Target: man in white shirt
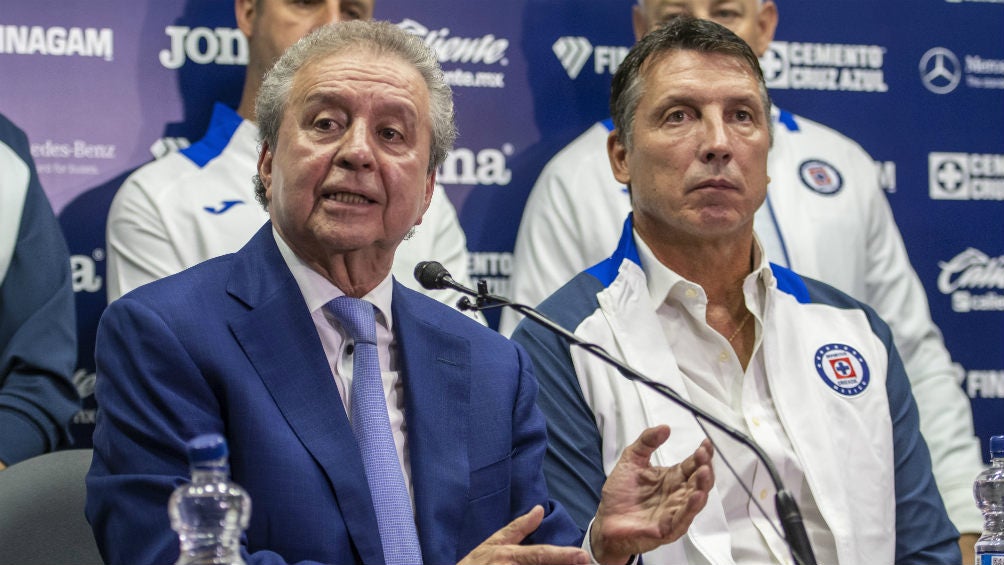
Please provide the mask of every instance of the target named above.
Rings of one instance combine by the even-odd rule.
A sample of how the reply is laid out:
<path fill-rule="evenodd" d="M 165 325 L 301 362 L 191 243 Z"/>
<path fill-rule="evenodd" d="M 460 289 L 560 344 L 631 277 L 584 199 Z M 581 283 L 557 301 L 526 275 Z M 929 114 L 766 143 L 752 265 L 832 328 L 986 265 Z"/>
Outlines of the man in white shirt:
<path fill-rule="evenodd" d="M 291 2 L 287 0 L 235 0 L 235 14 L 238 26 L 247 38 L 249 49 L 247 70 L 240 103 L 236 111 L 217 102 L 205 137 L 186 149 L 171 153 L 136 170 L 127 178 L 113 200 L 107 222 L 107 289 L 109 302 L 141 285 L 188 268 L 207 259 L 239 250 L 268 218 L 268 214 L 254 202 L 252 181 L 257 157 L 257 128 L 254 115 L 254 100 L 265 72 L 286 48 L 313 29 L 333 22 L 372 18 L 374 0 L 325 0 L 314 2 Z M 460 280 L 465 280 L 468 266 L 466 240 L 453 206 L 441 191 L 437 191 L 422 224 L 402 246 L 395 259 L 394 275 L 407 286 L 424 292 L 411 275 L 417 262 L 434 259 L 444 264 Z M 458 293 L 438 291 L 429 295 L 451 305 L 460 297 Z"/>
<path fill-rule="evenodd" d="M 772 180 L 765 200 L 755 216 L 754 227 L 769 261 L 829 284 L 872 306 L 891 327 L 921 413 L 921 428 L 930 449 L 936 481 L 954 524 L 965 534 L 960 544 L 970 551 L 983 522 L 972 500 L 972 480 L 982 469 L 979 443 L 974 434 L 970 401 L 960 387 L 960 376 L 931 317 L 924 289 L 911 264 L 888 203 L 880 187 L 871 157 L 856 142 L 825 126 L 773 106 L 774 142 L 768 157 L 768 173 Z M 582 270 L 608 257 L 615 250 L 630 203 L 624 184 L 615 179 L 607 163 L 605 146 L 612 122 L 597 123 L 557 154 L 545 167 L 528 197 L 515 245 L 511 298 L 534 306 Z M 639 0 L 632 12 L 636 39 L 683 13 L 722 24 L 747 42 L 759 56 L 770 46 L 779 17 L 773 0 Z M 508 310 L 502 316 L 500 331 L 509 336 L 519 318 Z"/>
<path fill-rule="evenodd" d="M 752 223 L 768 189 L 767 157 L 772 138 L 769 97 L 756 56 L 744 41 L 717 23 L 682 17 L 640 39 L 619 67 L 612 82 L 611 106 L 615 127 L 606 144 L 614 177 L 629 189 L 632 210 L 613 256 L 578 275 L 541 304 L 540 309 L 586 342 L 594 343 L 756 441 L 771 459 L 802 512 L 806 531 L 818 562 L 868 565 L 878 563 L 959 563 L 958 538 L 936 488 L 910 387 L 888 328 L 871 309 L 831 287 L 766 262 Z M 540 385 L 538 401 L 547 419 L 549 449 L 544 461 L 549 490 L 581 524 L 594 511 L 603 481 L 634 434 L 658 422 L 672 425 L 675 439 L 653 455 L 664 465 L 679 460 L 708 436 L 717 440 L 716 485 L 705 508 L 680 540 L 645 555 L 646 562 L 681 564 L 785 564 L 793 562 L 770 501 L 775 489 L 762 464 L 746 447 L 698 421 L 687 411 L 526 319 L 512 337 L 530 353 Z"/>

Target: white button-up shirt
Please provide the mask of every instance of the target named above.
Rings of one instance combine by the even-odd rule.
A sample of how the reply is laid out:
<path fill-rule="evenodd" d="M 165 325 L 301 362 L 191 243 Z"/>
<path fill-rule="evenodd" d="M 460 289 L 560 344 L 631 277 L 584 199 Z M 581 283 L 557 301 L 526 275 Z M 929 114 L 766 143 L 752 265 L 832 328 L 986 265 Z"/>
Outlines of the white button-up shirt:
<path fill-rule="evenodd" d="M 689 397 L 699 407 L 750 437 L 767 453 L 801 509 L 808 534 L 819 563 L 837 563 L 835 542 L 819 512 L 812 494 L 806 486 L 802 467 L 778 416 L 767 382 L 762 347 L 762 325 L 767 284 L 773 276 L 757 239 L 754 244 L 755 267 L 742 283 L 745 302 L 755 326 L 755 343 L 750 362 L 745 370 L 728 340 L 707 323 L 707 296 L 703 288 L 685 279 L 658 261 L 651 250 L 635 231 L 635 239 L 652 303 L 685 380 Z M 792 563 L 790 553 L 781 533 L 773 500 L 774 486 L 763 465 L 748 447 L 740 445 L 716 428 L 706 425 L 707 432 L 717 445 L 714 463 L 717 488 L 721 494 L 732 542 L 732 553 L 736 563 L 751 564 Z M 738 481 L 724 464 L 727 459 L 739 477 Z M 762 507 L 767 516 L 757 508 L 756 503 Z"/>

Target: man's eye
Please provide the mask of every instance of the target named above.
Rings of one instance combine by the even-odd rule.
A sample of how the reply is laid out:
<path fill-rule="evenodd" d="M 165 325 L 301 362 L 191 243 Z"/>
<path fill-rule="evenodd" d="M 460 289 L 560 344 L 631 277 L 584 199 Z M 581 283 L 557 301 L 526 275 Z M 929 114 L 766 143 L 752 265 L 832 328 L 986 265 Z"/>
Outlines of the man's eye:
<path fill-rule="evenodd" d="M 683 110 L 678 110 L 669 113 L 666 117 L 666 122 L 681 122 L 686 119 L 686 114 Z"/>
<path fill-rule="evenodd" d="M 335 128 L 337 124 L 333 119 L 323 118 L 325 119 L 319 119 L 314 122 L 314 128 L 324 131 L 329 131 Z"/>
<path fill-rule="evenodd" d="M 391 141 L 403 139 L 400 132 L 392 128 L 382 128 L 379 133 L 383 139 Z"/>
<path fill-rule="evenodd" d="M 341 14 L 344 20 L 358 20 L 367 19 L 369 11 L 366 1 L 354 0 L 347 1 L 343 0 L 341 3 Z"/>
<path fill-rule="evenodd" d="M 750 112 L 744 110 L 736 111 L 736 119 L 744 122 L 752 120 L 752 116 Z"/>
<path fill-rule="evenodd" d="M 740 17 L 740 12 L 733 10 L 719 10 L 714 13 L 712 17 L 714 21 L 719 22 L 731 22 L 735 20 Z"/>

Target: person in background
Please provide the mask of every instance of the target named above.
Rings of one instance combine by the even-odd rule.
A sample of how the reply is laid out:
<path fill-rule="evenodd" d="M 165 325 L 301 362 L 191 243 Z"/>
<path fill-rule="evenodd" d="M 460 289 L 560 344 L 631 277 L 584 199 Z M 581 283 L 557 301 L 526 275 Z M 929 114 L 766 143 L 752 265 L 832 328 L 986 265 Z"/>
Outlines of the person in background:
<path fill-rule="evenodd" d="M 867 306 L 829 286 L 767 262 L 752 223 L 770 184 L 767 161 L 772 136 L 770 100 L 756 55 L 742 39 L 715 22 L 681 17 L 643 37 L 629 53 L 612 78 L 611 110 L 615 126 L 606 143 L 614 178 L 628 187 L 632 209 L 614 255 L 578 275 L 542 303 L 539 309 L 585 341 L 594 343 L 755 440 L 773 462 L 799 506 L 818 563 L 862 564 L 959 563 L 958 535 L 938 494 L 908 381 L 887 325 Z M 779 531 L 771 480 L 752 451 L 710 426 L 703 426 L 687 410 L 622 376 L 619 372 L 527 319 L 512 336 L 528 350 L 540 384 L 538 402 L 546 416 L 549 446 L 544 465 L 550 491 L 582 525 L 596 508 L 604 478 L 632 436 L 658 422 L 672 425 L 674 441 L 655 452 L 655 460 L 675 461 L 709 436 L 717 440 L 716 483 L 706 507 L 679 542 L 661 547 L 644 559 L 652 563 L 791 563 L 790 553 Z M 728 462 L 736 477 L 717 465 Z"/>
<path fill-rule="evenodd" d="M 210 258 L 237 251 L 269 217 L 253 200 L 253 182 L 257 156 L 254 100 L 265 72 L 285 49 L 312 30 L 332 22 L 372 18 L 375 0 L 324 0 L 304 3 L 287 0 L 235 0 L 235 18 L 248 43 L 248 63 L 241 99 L 236 111 L 218 102 L 214 107 L 210 125 L 204 137 L 193 145 L 144 165 L 127 178 L 114 198 L 107 220 L 107 293 L 110 302 L 141 285 L 182 270 Z M 452 204 L 441 191 L 437 191 L 422 224 L 398 250 L 393 274 L 406 285 L 425 293 L 411 275 L 418 261 L 437 260 L 464 282 L 468 267 L 466 239 Z M 460 295 L 451 291 L 429 293 L 447 304 L 455 304 Z"/>
<path fill-rule="evenodd" d="M 769 261 L 830 284 L 871 306 L 890 326 L 910 379 L 920 413 L 921 430 L 929 446 L 938 487 L 954 524 L 963 534 L 960 543 L 964 552 L 970 552 L 983 524 L 972 498 L 972 480 L 983 468 L 969 400 L 961 388 L 961 373 L 953 364 L 938 327 L 932 322 L 924 289 L 910 262 L 887 200 L 880 187 L 873 160 L 857 143 L 832 129 L 773 106 L 774 142 L 767 161 L 771 180 L 764 204 L 757 210 L 754 226 Z M 558 153 L 544 168 L 528 197 L 516 240 L 512 276 L 512 299 L 534 306 L 582 270 L 608 257 L 615 250 L 624 220 L 631 208 L 625 185 L 615 179 L 606 161 L 606 139 L 614 124 L 609 120 L 596 124 Z M 758 56 L 764 55 L 774 37 L 779 11 L 773 0 L 640 0 L 632 8 L 636 39 L 684 14 L 721 23 L 746 41 Z M 509 336 L 520 318 L 511 310 L 502 313 L 500 332 Z"/>
<path fill-rule="evenodd" d="M 67 245 L 38 178 L 26 134 L 4 116 L 0 114 L 0 470 L 25 459 L 70 445 L 69 423 L 81 403 L 71 379 L 76 355 L 75 316 Z"/>
<path fill-rule="evenodd" d="M 255 105 L 262 136 L 255 193 L 271 218 L 242 249 L 136 289 L 108 306 L 98 331 L 96 396 L 99 405 L 86 512 L 105 560 L 110 563 L 170 563 L 177 557 L 178 541 L 169 526 L 165 506 L 172 491 L 186 476 L 185 441 L 202 433 L 221 433 L 227 438 L 233 480 L 248 490 L 253 508 L 242 548 L 250 564 L 307 561 L 329 563 L 529 563 L 627 563 L 630 557 L 679 538 L 703 506 L 714 481 L 709 444 L 699 444 L 672 466 L 651 466 L 649 456 L 671 433 L 665 425 L 644 430 L 612 470 L 594 519 L 585 536 L 560 505 L 550 502 L 540 463 L 547 445 L 531 367 L 520 347 L 451 308 L 405 287 L 391 276 L 395 250 L 431 204 L 437 171 L 455 139 L 452 95 L 434 55 L 420 39 L 388 23 L 354 21 L 320 28 L 287 50 L 265 77 Z"/>

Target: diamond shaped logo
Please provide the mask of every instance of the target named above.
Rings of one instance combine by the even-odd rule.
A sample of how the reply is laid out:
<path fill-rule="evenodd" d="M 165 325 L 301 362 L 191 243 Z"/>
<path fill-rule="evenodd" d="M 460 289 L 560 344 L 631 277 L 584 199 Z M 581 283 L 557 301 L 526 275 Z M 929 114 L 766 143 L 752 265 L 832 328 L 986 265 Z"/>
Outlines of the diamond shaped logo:
<path fill-rule="evenodd" d="M 587 38 L 580 36 L 565 36 L 559 38 L 552 46 L 552 50 L 571 79 L 575 80 L 592 53 L 593 47 Z"/>

